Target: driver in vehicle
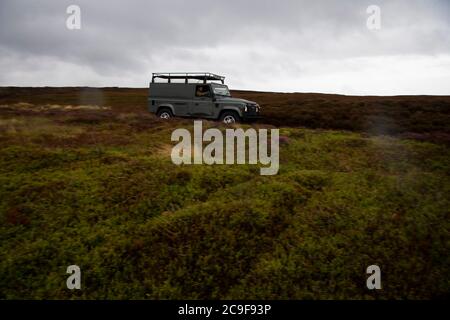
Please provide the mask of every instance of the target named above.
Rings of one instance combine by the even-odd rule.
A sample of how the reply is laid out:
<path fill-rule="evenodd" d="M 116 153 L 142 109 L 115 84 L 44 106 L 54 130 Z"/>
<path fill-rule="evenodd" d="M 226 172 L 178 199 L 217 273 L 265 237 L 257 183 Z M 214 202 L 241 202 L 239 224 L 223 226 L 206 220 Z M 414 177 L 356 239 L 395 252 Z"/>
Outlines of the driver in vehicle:
<path fill-rule="evenodd" d="M 198 97 L 202 97 L 209 96 L 210 94 L 209 90 L 209 86 L 197 86 L 196 95 Z"/>

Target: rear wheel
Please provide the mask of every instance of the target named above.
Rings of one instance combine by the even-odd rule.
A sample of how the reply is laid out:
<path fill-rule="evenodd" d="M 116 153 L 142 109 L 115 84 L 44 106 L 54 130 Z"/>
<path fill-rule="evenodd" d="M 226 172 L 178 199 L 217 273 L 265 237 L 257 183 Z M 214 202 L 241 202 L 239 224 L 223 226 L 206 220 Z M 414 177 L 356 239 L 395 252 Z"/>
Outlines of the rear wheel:
<path fill-rule="evenodd" d="M 157 112 L 157 116 L 162 119 L 169 119 L 173 117 L 173 115 L 170 109 L 168 108 L 162 108 Z"/>
<path fill-rule="evenodd" d="M 224 112 L 223 112 L 220 118 L 220 121 L 226 124 L 232 124 L 240 122 L 240 118 L 238 114 L 236 112 L 232 111 L 226 111 Z"/>

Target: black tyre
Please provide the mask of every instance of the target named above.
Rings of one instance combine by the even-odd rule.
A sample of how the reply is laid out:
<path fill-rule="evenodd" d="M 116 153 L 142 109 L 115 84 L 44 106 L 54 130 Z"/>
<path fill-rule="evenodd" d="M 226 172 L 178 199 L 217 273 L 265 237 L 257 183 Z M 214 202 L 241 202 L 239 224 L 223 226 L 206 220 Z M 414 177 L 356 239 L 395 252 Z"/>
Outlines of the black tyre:
<path fill-rule="evenodd" d="M 241 120 L 239 116 L 236 112 L 232 111 L 226 111 L 221 114 L 220 121 L 226 124 L 230 124 L 239 123 Z"/>
<path fill-rule="evenodd" d="M 168 108 L 162 108 L 158 110 L 157 115 L 159 118 L 168 120 L 169 119 L 173 117 L 173 115 L 170 109 Z"/>

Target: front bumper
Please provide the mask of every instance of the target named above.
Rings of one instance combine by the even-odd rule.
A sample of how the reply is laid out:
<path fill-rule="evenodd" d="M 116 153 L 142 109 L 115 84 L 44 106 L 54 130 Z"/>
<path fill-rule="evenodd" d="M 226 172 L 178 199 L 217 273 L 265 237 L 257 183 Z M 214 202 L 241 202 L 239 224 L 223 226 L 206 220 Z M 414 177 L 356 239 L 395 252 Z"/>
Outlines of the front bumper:
<path fill-rule="evenodd" d="M 264 118 L 259 114 L 261 113 L 249 112 L 243 112 L 242 117 L 243 120 L 256 120 Z"/>

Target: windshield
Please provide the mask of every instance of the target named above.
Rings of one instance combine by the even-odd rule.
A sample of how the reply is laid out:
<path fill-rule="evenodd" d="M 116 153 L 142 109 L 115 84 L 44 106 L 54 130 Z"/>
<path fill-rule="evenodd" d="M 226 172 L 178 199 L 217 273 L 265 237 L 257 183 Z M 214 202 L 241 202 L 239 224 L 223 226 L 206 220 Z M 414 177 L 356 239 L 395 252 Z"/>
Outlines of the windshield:
<path fill-rule="evenodd" d="M 227 86 L 223 85 L 217 85 L 216 84 L 212 85 L 212 86 L 214 94 L 215 95 L 225 96 L 229 97 L 231 96 L 229 90 Z"/>

